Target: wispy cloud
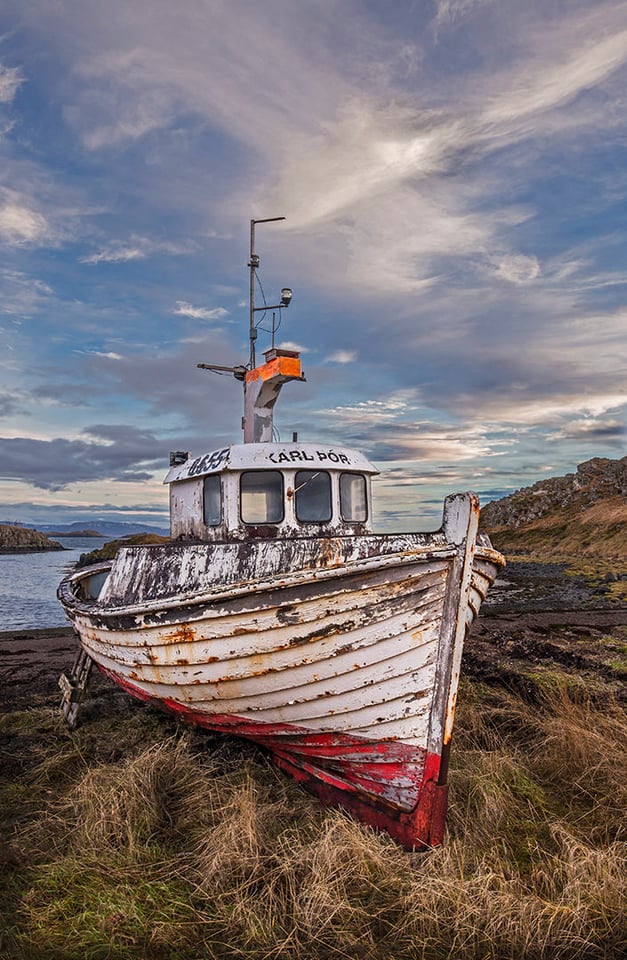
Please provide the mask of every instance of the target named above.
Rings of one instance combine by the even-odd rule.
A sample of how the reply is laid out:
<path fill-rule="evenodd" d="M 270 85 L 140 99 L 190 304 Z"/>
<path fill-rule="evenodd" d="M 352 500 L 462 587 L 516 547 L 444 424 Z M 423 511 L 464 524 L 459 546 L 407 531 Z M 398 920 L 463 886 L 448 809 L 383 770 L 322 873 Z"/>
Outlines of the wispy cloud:
<path fill-rule="evenodd" d="M 105 262 L 128 262 L 134 260 L 144 259 L 147 255 L 146 250 L 136 245 L 120 244 L 113 244 L 104 249 L 92 254 L 79 258 L 79 262 L 92 265 Z"/>
<path fill-rule="evenodd" d="M 23 402 L 23 394 L 17 391 L 0 391 L 0 419 L 26 412 L 25 406 Z"/>
<path fill-rule="evenodd" d="M 152 255 L 163 253 L 170 255 L 181 255 L 190 253 L 193 247 L 189 244 L 155 240 L 147 237 L 134 236 L 128 241 L 113 241 L 109 243 L 102 249 L 91 254 L 80 257 L 79 262 L 91 265 L 102 263 L 130 262 L 136 260 L 143 260 Z"/>
<path fill-rule="evenodd" d="M 437 0 L 436 7 L 436 14 L 432 23 L 436 28 L 442 24 L 453 23 L 457 21 L 465 19 L 474 14 L 481 8 L 496 2 L 496 0 Z"/>
<path fill-rule="evenodd" d="M 340 364 L 342 365 L 352 363 L 357 359 L 357 355 L 356 351 L 343 349 L 333 352 L 328 358 L 328 362 Z"/>
<path fill-rule="evenodd" d="M 540 274 L 540 265 L 536 256 L 516 255 L 506 255 L 501 259 L 495 272 L 497 276 L 504 279 L 513 284 L 522 285 L 529 283 L 536 279 Z"/>
<path fill-rule="evenodd" d="M 7 67 L 0 63 L 0 103 L 8 103 L 12 102 L 19 87 L 24 82 L 24 78 L 19 68 L 13 67 Z"/>
<path fill-rule="evenodd" d="M 36 210 L 27 199 L 14 191 L 4 189 L 0 190 L 0 240 L 10 245 L 14 245 L 40 243 L 50 236 L 50 227 L 46 217 Z"/>
<path fill-rule="evenodd" d="M 181 315 L 189 317 L 193 319 L 212 320 L 222 320 L 228 316 L 228 310 L 222 307 L 210 308 L 197 307 L 186 301 L 177 301 L 175 313 Z"/>
<path fill-rule="evenodd" d="M 76 350 L 75 353 L 87 354 L 87 355 L 100 357 L 117 361 L 123 360 L 125 358 L 122 355 L 113 351 L 84 350 Z"/>
<path fill-rule="evenodd" d="M 576 49 L 564 49 L 564 41 L 575 39 L 566 28 L 566 36 L 555 50 L 553 59 L 541 64 L 537 58 L 505 76 L 506 86 L 502 93 L 493 95 L 491 102 L 479 115 L 480 124 L 492 129 L 504 126 L 504 132 L 512 133 L 511 123 L 553 110 L 573 100 L 583 91 L 595 87 L 623 66 L 627 59 L 627 29 L 619 30 L 612 36 L 596 38 L 590 37 L 582 43 L 583 38 L 578 36 Z M 532 136 L 534 131 L 527 127 L 518 129 L 518 135 Z M 549 31 L 552 40 L 558 40 L 558 33 L 555 28 Z M 543 53 L 548 54 L 548 46 L 545 41 Z"/>
<path fill-rule="evenodd" d="M 17 319 L 31 316 L 40 310 L 53 294 L 53 290 L 49 284 L 39 278 L 33 277 L 20 270 L 0 269 L 0 282 L 2 290 L 2 298 L 0 302 L 0 312 Z"/>

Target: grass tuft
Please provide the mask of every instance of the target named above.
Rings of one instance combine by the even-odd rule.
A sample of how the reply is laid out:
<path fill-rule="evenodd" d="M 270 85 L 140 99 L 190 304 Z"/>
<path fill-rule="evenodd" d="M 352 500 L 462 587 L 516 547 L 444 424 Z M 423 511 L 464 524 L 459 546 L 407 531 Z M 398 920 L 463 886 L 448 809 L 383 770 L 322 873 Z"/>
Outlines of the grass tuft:
<path fill-rule="evenodd" d="M 0 874 L 0 955 L 7 960 L 251 958 L 257 960 L 312 958 L 439 960 L 450 957 L 478 960 L 612 960 L 623 956 L 627 945 L 625 881 L 627 846 L 624 821 L 626 783 L 624 709 L 618 701 L 593 702 L 567 688 L 546 690 L 532 706 L 510 692 L 466 683 L 461 695 L 453 755 L 448 839 L 443 847 L 426 854 L 406 854 L 390 840 L 337 811 L 325 809 L 279 773 L 255 748 L 186 729 L 144 707 L 116 718 L 99 717 L 70 736 L 49 712 L 37 710 L 3 719 L 5 733 L 13 732 L 13 775 L 4 783 L 4 869 Z M 14 789 L 18 782 L 29 799 L 21 809 Z"/>

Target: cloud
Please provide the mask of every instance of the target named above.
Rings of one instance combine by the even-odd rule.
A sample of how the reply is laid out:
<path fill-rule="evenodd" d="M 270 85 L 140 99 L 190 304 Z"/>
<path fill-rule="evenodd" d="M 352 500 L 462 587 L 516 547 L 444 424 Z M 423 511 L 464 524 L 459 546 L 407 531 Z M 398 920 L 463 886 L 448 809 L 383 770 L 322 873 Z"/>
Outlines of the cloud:
<path fill-rule="evenodd" d="M 335 100 L 334 82 L 345 86 L 336 70 L 327 78 L 318 70 L 312 71 L 316 59 L 298 41 L 302 29 L 311 25 L 321 39 L 332 28 L 339 37 L 344 31 L 334 3 L 327 8 L 301 9 L 298 17 L 287 15 L 285 4 L 273 2 L 262 12 L 250 1 L 196 6 L 192 17 L 161 0 L 154 0 L 150 7 L 151 16 L 129 15 L 127 5 L 113 2 L 114 17 L 94 8 L 73 27 L 84 30 L 81 58 L 75 65 L 78 95 L 67 111 L 88 149 L 108 148 L 122 141 L 135 140 L 169 126 L 187 110 L 218 123 L 237 137 L 268 150 L 267 131 L 289 126 L 291 118 L 308 116 L 312 102 Z M 46 27 L 55 31 L 69 26 L 70 5 L 48 17 Z M 350 3 L 351 29 L 359 29 L 358 5 Z M 333 54 L 320 44 L 317 53 L 332 68 Z M 241 22 L 248 22 L 247 43 L 241 44 Z M 254 75 L 255 96 L 250 98 L 251 68 Z"/>
<path fill-rule="evenodd" d="M 516 209 L 505 189 L 495 203 L 494 181 L 481 173 L 480 157 L 558 132 L 555 114 L 585 91 L 603 84 L 623 67 L 627 53 L 627 36 L 619 9 L 603 3 L 597 16 L 576 8 L 570 17 L 541 16 L 535 8 L 523 23 L 514 60 L 505 61 L 499 46 L 476 45 L 458 87 L 444 96 L 427 69 L 404 80 L 384 71 L 384 63 L 398 56 L 398 39 L 391 26 L 368 18 L 362 5 L 345 2 L 339 21 L 337 4 L 300 6 L 297 17 L 283 1 L 270 4 L 274 17 L 247 0 L 195 9 L 193 18 L 181 15 L 167 3 L 155 0 L 152 16 L 129 15 L 127 5 L 113 2 L 114 16 L 94 8 L 79 18 L 72 3 L 43 16 L 42 28 L 63 37 L 68 28 L 79 33 L 82 43 L 73 69 L 80 78 L 68 115 L 90 149 L 100 149 L 195 121 L 221 130 L 225 139 L 212 164 L 228 163 L 236 139 L 256 158 L 253 188 L 227 200 L 231 211 L 262 201 L 288 215 L 288 230 L 309 233 L 298 250 L 301 257 L 316 243 L 312 230 L 326 234 L 329 248 L 324 271 L 328 285 L 347 280 L 382 294 L 425 293 L 450 277 L 452 267 L 464 259 L 468 270 L 502 255 L 500 276 L 516 285 L 528 275 L 517 250 L 503 241 Z M 441 24 L 474 14 L 486 16 L 493 5 L 469 0 L 441 0 L 435 18 Z M 144 258 L 148 251 L 138 243 L 100 250 L 82 259 L 88 264 Z M 582 112 L 575 109 L 569 122 L 581 133 Z M 241 46 L 241 24 L 249 24 L 249 44 Z M 367 69 L 360 58 L 360 43 L 368 43 Z M 588 128 L 598 122 L 593 111 L 585 115 Z M 305 49 L 299 39 L 304 35 L 316 38 Z"/>
<path fill-rule="evenodd" d="M 104 262 L 126 262 L 134 260 L 144 259 L 147 255 L 146 250 L 136 245 L 113 244 L 105 249 L 87 256 L 79 258 L 79 262 L 87 264 L 96 264 Z"/>
<path fill-rule="evenodd" d="M 367 90 L 345 102 L 314 136 L 306 133 L 291 138 L 281 155 L 283 161 L 270 199 L 289 213 L 288 230 L 335 230 L 333 260 L 349 279 L 382 293 L 426 290 L 449 276 L 466 259 L 466 267 L 474 270 L 500 256 L 500 276 L 516 285 L 536 278 L 539 258 L 502 248 L 507 234 L 511 245 L 511 225 L 533 217 L 534 209 L 520 210 L 511 201 L 511 184 L 497 182 L 480 163 L 481 158 L 536 142 L 540 138 L 555 141 L 568 125 L 576 138 L 599 124 L 599 113 L 575 102 L 580 94 L 616 77 L 627 61 L 627 31 L 618 29 L 614 36 L 599 36 L 605 28 L 599 16 L 587 37 L 577 20 L 542 23 L 537 29 L 538 53 L 522 48 L 514 66 L 485 61 L 482 68 L 463 74 L 455 105 L 452 100 L 439 109 L 418 108 L 401 95 L 387 101 Z M 513 153 L 510 179 L 520 176 L 524 168 Z M 429 90 L 420 98 L 428 103 Z"/>
<path fill-rule="evenodd" d="M 364 425 L 369 428 L 377 424 L 391 420 L 398 420 L 400 416 L 405 416 L 407 412 L 413 410 L 418 396 L 417 391 L 406 391 L 402 392 L 396 392 L 383 399 L 371 399 L 360 401 L 353 405 L 343 405 L 319 411 L 319 415 L 322 420 L 329 418 L 345 427 L 356 425 Z"/>
<path fill-rule="evenodd" d="M 5 189 L 0 192 L 0 240 L 10 245 L 16 245 L 41 242 L 48 238 L 51 232 L 49 224 L 45 217 L 40 213 L 32 208 L 26 200 L 16 193 Z"/>
<path fill-rule="evenodd" d="M 294 341 L 285 340 L 278 343 L 278 349 L 296 352 L 300 354 L 307 354 L 311 352 L 313 348 Z"/>
<path fill-rule="evenodd" d="M 75 352 L 104 358 L 119 361 L 124 360 L 123 355 L 112 351 L 84 350 L 76 350 Z"/>
<path fill-rule="evenodd" d="M 328 357 L 328 362 L 340 364 L 342 365 L 352 363 L 356 360 L 357 356 L 356 351 L 342 349 L 344 350 L 337 350 Z"/>
<path fill-rule="evenodd" d="M 0 391 L 0 418 L 4 418 L 12 416 L 16 414 L 25 412 L 21 397 L 14 392 L 10 392 Z"/>
<path fill-rule="evenodd" d="M 556 56 L 545 64 L 531 61 L 522 68 L 512 73 L 503 93 L 493 96 L 490 105 L 480 113 L 481 123 L 491 127 L 524 119 L 534 114 L 541 114 L 559 107 L 573 100 L 583 91 L 599 84 L 624 65 L 627 60 L 627 30 L 623 29 L 610 36 L 599 39 L 593 36 L 582 42 L 583 38 L 578 38 L 578 44 L 575 50 L 554 48 Z M 555 38 L 554 29 L 546 31 L 551 39 Z M 542 51 L 548 53 L 545 40 Z M 528 135 L 528 128 L 522 131 Z"/>
<path fill-rule="evenodd" d="M 136 260 L 143 260 L 152 255 L 160 253 L 165 253 L 169 255 L 180 255 L 190 253 L 193 247 L 188 243 L 177 243 L 165 241 L 157 241 L 146 237 L 136 236 L 127 242 L 119 241 L 113 241 L 100 250 L 88 255 L 79 258 L 79 262 L 90 265 L 95 265 L 101 263 L 107 263 L 128 262 Z"/>
<path fill-rule="evenodd" d="M 11 68 L 0 64 L 0 103 L 10 103 L 13 99 L 20 85 L 24 82 L 24 78 L 19 68 Z"/>
<path fill-rule="evenodd" d="M 343 406 L 319 411 L 320 420 L 333 424 L 342 441 L 365 449 L 374 461 L 418 461 L 423 471 L 427 464 L 438 464 L 438 469 L 463 461 L 500 455 L 508 448 L 509 440 L 490 435 L 490 430 L 482 428 L 471 422 L 443 423 L 438 424 L 424 415 L 426 410 L 419 408 L 419 395 L 417 391 L 399 391 L 381 399 L 370 399 L 351 406 Z"/>
<path fill-rule="evenodd" d="M 81 499 L 71 493 L 64 496 L 57 491 L 54 502 L 48 502 L 40 500 L 20 500 L 0 502 L 0 522 L 46 523 L 55 523 L 84 522 L 87 527 L 93 527 L 97 517 L 111 521 L 138 522 L 167 525 L 168 517 L 167 503 L 155 504 L 135 502 L 126 505 L 106 503 Z"/>
<path fill-rule="evenodd" d="M 2 297 L 0 301 L 0 312 L 16 318 L 29 317 L 38 312 L 49 300 L 54 293 L 49 284 L 38 278 L 30 276 L 24 272 L 10 269 L 0 269 L 0 282 L 2 289 Z"/>
<path fill-rule="evenodd" d="M 572 421 L 555 433 L 550 435 L 548 439 L 555 440 L 596 441 L 607 443 L 623 444 L 627 436 L 627 418 L 623 421 L 616 419 L 594 419 L 590 418 Z"/>
<path fill-rule="evenodd" d="M 109 480 L 137 482 L 152 479 L 152 471 L 163 467 L 167 455 L 166 444 L 149 431 L 127 426 L 97 424 L 87 428 L 82 432 L 86 438 L 69 440 L 58 438 L 43 440 L 26 437 L 0 438 L 0 479 L 21 481 L 45 490 L 61 490 L 79 481 Z"/>
<path fill-rule="evenodd" d="M 444 24 L 454 23 L 455 21 L 464 20 L 482 8 L 495 2 L 495 0 L 437 0 L 437 5 L 436 14 L 433 21 L 433 26 L 436 28 Z"/>
<path fill-rule="evenodd" d="M 504 279 L 513 284 L 522 285 L 530 282 L 536 279 L 540 274 L 540 266 L 537 257 L 518 254 L 519 255 L 507 255 L 501 259 L 496 270 L 496 276 Z"/>
<path fill-rule="evenodd" d="M 32 392 L 39 402 L 72 408 L 89 405 L 87 409 L 111 409 L 112 399 L 120 413 L 120 422 L 127 420 L 138 428 L 144 423 L 149 434 L 154 433 L 154 423 L 160 424 L 157 436 L 174 437 L 161 441 L 167 454 L 170 448 L 206 451 L 239 437 L 243 399 L 243 389 L 232 375 L 220 376 L 196 368 L 200 360 L 234 366 L 242 362 L 242 356 L 226 341 L 224 332 L 209 327 L 202 340 L 157 350 L 152 346 L 132 350 L 114 360 L 105 355 L 110 351 L 89 351 L 75 355 L 70 374 L 63 367 L 41 371 L 39 382 Z"/>
<path fill-rule="evenodd" d="M 210 309 L 198 307 L 194 307 L 192 304 L 185 301 L 176 301 L 177 307 L 174 313 L 195 319 L 212 320 L 220 320 L 228 316 L 228 312 L 225 308 L 219 307 Z"/>
<path fill-rule="evenodd" d="M 237 433 L 242 398 L 237 383 L 194 371 L 196 360 L 241 363 L 245 330 L 214 333 L 242 293 L 230 264 L 244 258 L 246 219 L 276 213 L 288 217 L 284 226 L 263 233 L 262 253 L 285 265 L 304 309 L 281 328 L 296 340 L 306 337 L 312 357 L 325 358 L 291 406 L 302 435 L 324 423 L 338 436 L 390 458 L 476 474 L 489 463 L 506 460 L 492 486 L 500 489 L 506 469 L 540 471 L 549 458 L 559 468 L 559 450 L 616 445 L 627 406 L 624 292 L 624 227 L 621 216 L 627 181 L 619 153 L 627 130 L 624 95 L 627 58 L 627 8 L 624 3 L 446 0 L 434 4 L 294 3 L 272 0 L 263 6 L 243 0 L 177 7 L 163 0 L 87 4 L 74 0 L 50 5 L 37 0 L 25 7 L 22 49 L 45 50 L 53 71 L 49 103 L 65 103 L 64 117 L 57 115 L 49 176 L 33 160 L 52 124 L 48 113 L 37 132 L 25 111 L 5 175 L 15 192 L 2 198 L 22 210 L 5 216 L 25 281 L 5 284 L 0 309 L 37 322 L 22 325 L 24 348 L 39 358 L 33 395 L 110 406 L 135 424 L 165 422 L 197 445 Z M 67 174 L 55 160 L 71 142 L 74 183 L 83 180 L 99 220 L 95 226 L 53 181 Z M 63 237 L 76 270 L 36 258 L 38 242 L 58 243 L 68 208 L 80 212 Z M 72 385 L 62 370 L 61 349 L 76 350 L 78 330 L 85 353 L 72 356 Z M 176 326 L 194 333 L 194 343 L 169 357 Z M 179 252 L 201 255 L 177 262 L 178 280 L 174 286 L 165 257 Z M 28 92 L 43 80 L 33 56 Z M 33 273 L 56 287 L 54 296 L 36 287 Z M 95 456 L 104 439 L 79 436 L 92 452 Z M 358 344 L 361 370 L 341 344 Z M 55 370 L 46 367 L 45 343 L 55 350 Z M 129 459 L 128 477 L 145 471 Z M 197 323 L 172 323 L 171 312 Z M 124 304 L 125 330 L 115 327 Z M 45 218 L 29 225 L 25 211 Z"/>

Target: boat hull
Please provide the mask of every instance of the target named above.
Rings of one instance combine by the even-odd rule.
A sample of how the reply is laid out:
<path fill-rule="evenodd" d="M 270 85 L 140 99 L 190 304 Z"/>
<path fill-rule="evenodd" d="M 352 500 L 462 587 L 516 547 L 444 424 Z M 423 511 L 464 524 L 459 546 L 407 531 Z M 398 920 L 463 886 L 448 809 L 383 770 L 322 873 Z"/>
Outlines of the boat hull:
<path fill-rule="evenodd" d="M 250 739 L 271 751 L 279 766 L 326 802 L 345 806 L 361 820 L 385 830 L 408 849 L 441 843 L 446 809 L 446 766 L 464 635 L 503 560 L 499 554 L 464 538 L 456 544 L 439 535 L 337 538 L 330 542 L 295 546 L 309 550 L 309 567 L 292 568 L 295 545 L 258 543 L 240 554 L 258 576 L 227 575 L 230 545 L 179 545 L 126 548 L 95 600 L 85 597 L 85 584 L 100 573 L 88 570 L 68 577 L 60 587 L 60 597 L 77 630 L 83 648 L 108 676 L 136 697 L 155 702 L 196 725 Z M 275 556 L 284 553 L 283 570 Z M 211 584 L 211 569 L 221 571 Z"/>

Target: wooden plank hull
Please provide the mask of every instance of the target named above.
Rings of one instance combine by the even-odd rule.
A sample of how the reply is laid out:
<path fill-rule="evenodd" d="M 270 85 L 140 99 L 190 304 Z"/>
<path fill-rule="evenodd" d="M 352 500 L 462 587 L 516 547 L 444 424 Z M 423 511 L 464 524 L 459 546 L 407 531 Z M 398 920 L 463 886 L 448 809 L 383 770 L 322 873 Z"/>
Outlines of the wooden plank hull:
<path fill-rule="evenodd" d="M 88 570 L 69 576 L 60 587 L 60 598 L 77 629 L 83 648 L 107 675 L 135 696 L 158 703 L 195 724 L 253 740 L 271 751 L 280 766 L 328 803 L 343 805 L 364 821 L 387 831 L 408 849 L 441 843 L 446 805 L 445 766 L 442 759 L 450 739 L 463 637 L 503 559 L 492 549 L 451 544 L 434 534 L 391 537 L 336 538 L 333 542 L 297 546 L 310 551 L 309 566 L 293 569 L 294 546 L 250 544 L 244 555 L 248 573 L 255 567 L 257 577 L 228 576 L 231 545 L 166 545 L 156 548 L 126 548 L 96 601 L 84 596 L 85 583 L 99 572 Z M 273 554 L 283 552 L 283 569 Z M 221 571 L 211 584 L 210 569 Z"/>

